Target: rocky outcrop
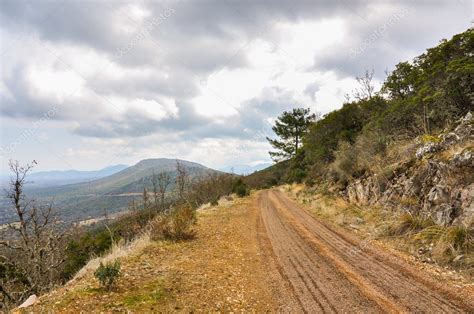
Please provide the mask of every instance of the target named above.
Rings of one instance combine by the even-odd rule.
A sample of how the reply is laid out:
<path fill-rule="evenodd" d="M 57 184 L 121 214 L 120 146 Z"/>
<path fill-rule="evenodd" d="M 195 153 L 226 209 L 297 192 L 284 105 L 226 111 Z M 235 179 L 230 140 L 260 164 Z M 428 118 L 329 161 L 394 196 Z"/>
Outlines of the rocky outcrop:
<path fill-rule="evenodd" d="M 350 202 L 362 204 L 372 204 L 378 201 L 383 194 L 384 190 L 384 186 L 380 182 L 376 176 L 369 176 L 354 181 L 352 184 L 350 184 L 346 191 L 347 192 L 347 196 Z"/>
<path fill-rule="evenodd" d="M 350 202 L 362 205 L 377 204 L 397 210 L 401 210 L 432 217 L 435 222 L 442 225 L 465 223 L 470 223 L 474 218 L 474 153 L 472 149 L 473 137 L 473 118 L 470 113 L 460 120 L 458 125 L 453 131 L 444 133 L 437 138 L 435 142 L 420 144 L 413 159 L 409 162 L 398 166 L 393 177 L 389 178 L 374 175 L 363 177 L 353 181 L 347 186 L 345 194 Z M 451 148 L 455 145 L 464 149 L 460 153 L 450 155 L 441 153 Z"/>

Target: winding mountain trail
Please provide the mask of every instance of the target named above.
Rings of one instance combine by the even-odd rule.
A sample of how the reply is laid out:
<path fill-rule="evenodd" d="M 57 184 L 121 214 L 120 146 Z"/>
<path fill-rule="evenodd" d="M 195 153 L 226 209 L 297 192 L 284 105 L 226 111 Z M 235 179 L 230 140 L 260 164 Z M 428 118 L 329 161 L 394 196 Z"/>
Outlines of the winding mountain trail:
<path fill-rule="evenodd" d="M 474 313 L 472 290 L 456 287 L 448 283 L 434 282 L 430 274 L 378 246 L 361 241 L 351 233 L 318 220 L 309 213 L 304 205 L 299 205 L 278 190 L 263 190 L 245 198 L 238 198 L 199 210 L 195 238 L 188 241 L 150 241 L 146 236 L 120 258 L 122 275 L 113 291 L 104 291 L 94 277 L 92 267 L 64 286 L 44 296 L 27 312 L 40 313 L 101 313 L 124 312 L 130 313 L 207 312 L 352 313 L 410 312 L 421 313 Z"/>
<path fill-rule="evenodd" d="M 267 251 L 267 257 L 274 262 L 282 280 L 288 283 L 290 297 L 295 299 L 300 310 L 310 313 L 319 312 L 331 313 L 338 312 L 400 312 L 435 313 L 474 312 L 474 307 L 472 298 L 462 300 L 448 290 L 399 258 L 365 244 L 347 232 L 329 226 L 317 220 L 278 190 L 270 190 L 261 192 L 258 201 L 261 212 L 259 227 L 265 229 L 258 233 Z"/>

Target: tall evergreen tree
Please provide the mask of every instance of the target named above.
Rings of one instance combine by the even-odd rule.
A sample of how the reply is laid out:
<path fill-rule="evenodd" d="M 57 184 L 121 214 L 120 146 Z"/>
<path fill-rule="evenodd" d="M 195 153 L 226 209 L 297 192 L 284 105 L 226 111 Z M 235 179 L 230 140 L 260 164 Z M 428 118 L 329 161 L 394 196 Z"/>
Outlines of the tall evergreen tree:
<path fill-rule="evenodd" d="M 273 139 L 266 137 L 269 142 L 277 151 L 269 153 L 273 160 L 279 161 L 291 158 L 297 155 L 299 149 L 302 143 L 302 137 L 307 132 L 311 122 L 312 122 L 316 119 L 316 115 L 311 113 L 309 108 L 296 108 L 291 111 L 285 111 L 278 117 L 272 129 L 280 139 Z"/>

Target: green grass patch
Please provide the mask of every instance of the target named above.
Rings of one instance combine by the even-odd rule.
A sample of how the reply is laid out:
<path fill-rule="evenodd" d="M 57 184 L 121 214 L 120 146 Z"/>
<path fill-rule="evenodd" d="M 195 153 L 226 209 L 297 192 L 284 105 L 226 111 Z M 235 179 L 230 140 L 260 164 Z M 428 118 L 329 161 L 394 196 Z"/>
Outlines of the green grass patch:
<path fill-rule="evenodd" d="M 136 294 L 130 295 L 124 298 L 123 303 L 125 305 L 129 307 L 133 307 L 139 305 L 148 304 L 150 305 L 155 304 L 166 296 L 166 293 L 163 289 L 159 288 L 152 291 L 146 293 Z"/>
<path fill-rule="evenodd" d="M 148 284 L 144 285 L 140 290 L 132 292 L 124 297 L 122 301 L 123 305 L 128 306 L 126 307 L 132 308 L 145 305 L 154 305 L 164 299 L 169 294 L 163 286 L 162 281 L 159 282 L 155 282 Z"/>

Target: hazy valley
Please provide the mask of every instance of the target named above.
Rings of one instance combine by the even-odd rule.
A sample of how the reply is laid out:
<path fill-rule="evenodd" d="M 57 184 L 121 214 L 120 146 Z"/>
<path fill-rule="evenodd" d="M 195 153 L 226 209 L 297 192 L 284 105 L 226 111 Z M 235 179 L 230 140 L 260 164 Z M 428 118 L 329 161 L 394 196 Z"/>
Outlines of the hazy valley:
<path fill-rule="evenodd" d="M 172 159 L 159 158 L 143 160 L 135 165 L 129 167 L 121 165 L 108 167 L 100 171 L 93 171 L 77 175 L 73 172 L 60 173 L 62 177 L 56 176 L 57 172 L 33 175 L 30 178 L 31 182 L 25 188 L 26 193 L 37 202 L 44 205 L 53 204 L 61 218 L 69 223 L 103 216 L 105 213 L 112 214 L 128 210 L 130 203 L 134 201 L 138 203 L 142 197 L 145 188 L 150 194 L 153 190 L 152 181 L 153 176 L 164 172 L 169 174 L 171 181 L 169 191 L 170 195 L 174 188 L 174 182 L 176 175 L 176 160 Z M 190 179 L 201 177 L 216 171 L 199 164 L 187 161 L 178 160 L 188 169 Z M 0 224 L 15 221 L 15 215 L 10 211 L 11 205 L 3 194 L 0 203 Z M 77 183 L 64 184 L 58 184 L 58 181 L 82 181 Z"/>

